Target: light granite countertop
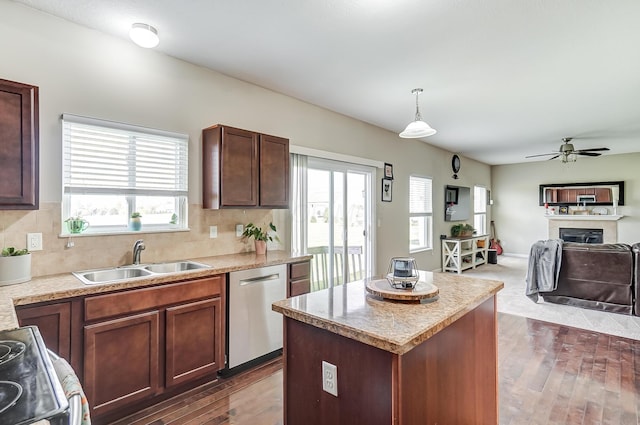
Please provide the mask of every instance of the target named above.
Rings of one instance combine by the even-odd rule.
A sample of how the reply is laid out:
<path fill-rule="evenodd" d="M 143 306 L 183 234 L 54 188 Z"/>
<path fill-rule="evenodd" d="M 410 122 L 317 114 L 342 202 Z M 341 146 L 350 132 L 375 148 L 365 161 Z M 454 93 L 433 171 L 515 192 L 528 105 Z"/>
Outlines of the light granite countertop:
<path fill-rule="evenodd" d="M 353 282 L 340 286 L 291 298 L 274 303 L 272 309 L 287 317 L 396 354 L 403 354 L 425 341 L 494 295 L 505 286 L 501 281 L 480 279 L 448 273 L 437 273 L 420 271 L 420 280 L 432 283 L 439 288 L 439 297 L 418 303 L 411 303 L 386 300 L 370 294 L 365 289 L 366 280 Z"/>
<path fill-rule="evenodd" d="M 137 288 L 187 279 L 202 278 L 228 272 L 306 260 L 312 259 L 312 255 L 297 255 L 283 251 L 269 251 L 266 255 L 258 256 L 253 252 L 189 259 L 212 267 L 175 273 L 160 274 L 132 279 L 118 283 L 86 285 L 70 273 L 66 273 L 34 278 L 27 282 L 6 286 L 0 286 L 0 330 L 11 329 L 19 327 L 14 306 L 25 305 L 102 293 L 125 289 Z"/>

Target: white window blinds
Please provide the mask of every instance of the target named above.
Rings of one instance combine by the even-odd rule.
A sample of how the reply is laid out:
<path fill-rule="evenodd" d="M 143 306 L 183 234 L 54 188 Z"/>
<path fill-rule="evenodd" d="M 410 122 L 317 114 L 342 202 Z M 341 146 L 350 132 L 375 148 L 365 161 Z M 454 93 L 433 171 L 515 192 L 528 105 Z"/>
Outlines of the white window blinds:
<path fill-rule="evenodd" d="M 410 176 L 410 213 L 432 213 L 432 180 L 428 178 Z"/>
<path fill-rule="evenodd" d="M 107 121 L 99 120 L 68 114 L 63 114 L 63 181 L 65 194 L 107 194 L 115 192 L 128 195 L 163 196 L 188 196 L 188 135 L 175 133 Z"/>

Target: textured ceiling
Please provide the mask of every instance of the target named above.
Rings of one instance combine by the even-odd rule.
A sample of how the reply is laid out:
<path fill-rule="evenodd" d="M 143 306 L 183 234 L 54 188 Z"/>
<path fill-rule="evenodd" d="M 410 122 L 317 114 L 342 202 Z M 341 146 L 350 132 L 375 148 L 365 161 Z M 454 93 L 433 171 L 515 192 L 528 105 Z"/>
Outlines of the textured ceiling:
<path fill-rule="evenodd" d="M 576 149 L 606 146 L 612 154 L 640 151 L 640 0 L 341 0 L 17 0 L 22 3 L 94 29 L 125 39 L 132 22 L 145 22 L 157 27 L 161 41 L 156 49 L 167 54 L 399 133 L 413 117 L 415 101 L 410 89 L 423 87 L 420 104 L 423 119 L 439 132 L 423 141 L 489 164 L 524 162 L 526 155 L 557 151 L 563 137 L 573 137 Z"/>

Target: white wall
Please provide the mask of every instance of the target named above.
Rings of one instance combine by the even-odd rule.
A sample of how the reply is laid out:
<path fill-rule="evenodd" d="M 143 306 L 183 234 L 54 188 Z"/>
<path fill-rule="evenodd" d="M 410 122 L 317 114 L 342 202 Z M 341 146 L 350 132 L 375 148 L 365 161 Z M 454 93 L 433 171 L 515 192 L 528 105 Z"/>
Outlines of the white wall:
<path fill-rule="evenodd" d="M 640 154 L 625 154 L 621 155 L 606 155 L 595 158 L 579 157 L 577 162 L 564 164 L 557 160 L 508 165 L 492 166 L 492 181 L 494 202 L 493 215 L 499 238 L 506 253 L 528 255 L 531 244 L 538 240 L 548 238 L 548 221 L 544 216 L 544 207 L 539 205 L 539 184 L 555 183 L 595 182 L 624 180 L 625 184 L 625 206 L 619 207 L 619 213 L 626 216 L 617 222 L 618 228 L 618 242 L 632 244 L 640 241 L 640 219 L 638 215 L 640 203 L 640 176 L 636 170 L 640 161 Z"/>
<path fill-rule="evenodd" d="M 155 51 L 142 49 L 127 40 L 112 37 L 8 1 L 1 1 L 0 6 L 0 38 L 3 42 L 0 78 L 36 85 L 40 87 L 40 198 L 43 203 L 61 201 L 61 145 L 60 114 L 70 113 L 190 134 L 190 204 L 201 204 L 201 128 L 220 123 L 289 138 L 292 144 L 389 162 L 394 165 L 395 184 L 392 203 L 377 203 L 378 230 L 377 249 L 378 271 L 385 271 L 390 257 L 408 255 L 408 176 L 412 173 L 434 177 L 436 251 L 416 255 L 419 267 L 433 270 L 440 267 L 438 234 L 449 233 L 450 224 L 443 223 L 443 189 L 446 184 L 490 186 L 490 166 L 462 158 L 461 180 L 451 179 L 450 153 L 415 140 L 400 139 L 396 134 L 365 123 L 167 56 Z M 379 169 L 376 190 L 379 199 L 381 173 Z M 415 82 L 406 82 L 412 88 Z"/>

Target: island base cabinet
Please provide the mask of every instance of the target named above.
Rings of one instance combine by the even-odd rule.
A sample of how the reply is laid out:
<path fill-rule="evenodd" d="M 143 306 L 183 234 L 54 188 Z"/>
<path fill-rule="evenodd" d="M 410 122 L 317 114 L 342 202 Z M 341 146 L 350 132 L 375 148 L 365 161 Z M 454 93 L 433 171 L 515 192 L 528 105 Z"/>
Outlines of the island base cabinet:
<path fill-rule="evenodd" d="M 154 395 L 159 389 L 158 363 L 159 359 L 159 311 L 153 311 L 145 313 L 113 320 L 85 327 L 85 362 L 84 366 L 85 390 L 93 415 L 100 415 L 144 398 Z"/>
<path fill-rule="evenodd" d="M 494 296 L 486 301 L 421 344 L 404 354 L 395 354 L 289 318 L 285 316 L 285 380 L 284 384 L 285 424 L 326 425 L 366 424 L 371 425 L 406 425 L 445 424 L 450 425 L 487 424 L 496 425 L 498 421 L 497 354 L 497 329 Z M 337 397 L 322 390 L 322 360 L 337 365 Z"/>
<path fill-rule="evenodd" d="M 285 425 L 294 425 L 298 424 L 315 425 L 392 424 L 392 406 L 390 402 L 392 398 L 392 369 L 394 362 L 393 354 L 297 321 L 289 318 L 285 317 L 285 382 L 284 387 Z M 338 398 L 322 390 L 322 384 L 322 360 L 337 366 Z"/>

